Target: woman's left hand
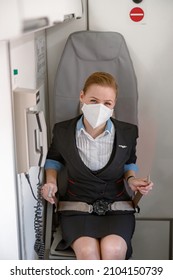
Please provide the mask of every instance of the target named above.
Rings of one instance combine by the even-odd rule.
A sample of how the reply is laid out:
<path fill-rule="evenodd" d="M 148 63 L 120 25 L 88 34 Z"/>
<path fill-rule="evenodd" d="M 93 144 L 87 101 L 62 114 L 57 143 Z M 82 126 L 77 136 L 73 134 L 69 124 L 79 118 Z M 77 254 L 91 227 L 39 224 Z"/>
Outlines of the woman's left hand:
<path fill-rule="evenodd" d="M 146 195 L 148 194 L 151 189 L 152 191 L 153 185 L 154 185 L 152 181 L 147 182 L 147 178 L 135 178 L 133 177 L 128 180 L 128 184 L 129 186 L 134 192 L 139 191 L 141 194 Z"/>

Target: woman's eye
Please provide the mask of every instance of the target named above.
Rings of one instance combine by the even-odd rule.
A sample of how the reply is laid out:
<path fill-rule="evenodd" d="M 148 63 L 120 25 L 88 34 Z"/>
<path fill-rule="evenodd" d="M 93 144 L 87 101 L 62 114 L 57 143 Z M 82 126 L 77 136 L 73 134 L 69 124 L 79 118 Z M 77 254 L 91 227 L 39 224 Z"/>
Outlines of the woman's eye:
<path fill-rule="evenodd" d="M 107 102 L 103 105 L 107 106 L 111 106 L 111 103 Z"/>
<path fill-rule="evenodd" d="M 92 103 L 96 103 L 96 100 L 92 99 L 89 101 Z"/>

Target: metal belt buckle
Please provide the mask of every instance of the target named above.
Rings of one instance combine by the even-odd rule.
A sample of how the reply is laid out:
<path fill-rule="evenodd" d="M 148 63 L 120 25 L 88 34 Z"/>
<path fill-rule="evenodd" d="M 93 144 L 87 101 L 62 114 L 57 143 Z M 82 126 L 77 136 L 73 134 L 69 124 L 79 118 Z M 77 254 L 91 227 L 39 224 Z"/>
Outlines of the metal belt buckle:
<path fill-rule="evenodd" d="M 108 201 L 102 200 L 98 200 L 94 202 L 93 205 L 93 212 L 99 215 L 105 215 L 108 210 L 110 210 L 110 205 Z"/>

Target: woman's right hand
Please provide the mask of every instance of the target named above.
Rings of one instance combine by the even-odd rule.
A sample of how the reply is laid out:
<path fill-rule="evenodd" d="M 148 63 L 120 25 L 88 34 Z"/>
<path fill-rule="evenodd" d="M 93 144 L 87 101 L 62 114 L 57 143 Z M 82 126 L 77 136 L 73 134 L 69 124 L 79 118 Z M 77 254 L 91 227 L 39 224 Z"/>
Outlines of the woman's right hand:
<path fill-rule="evenodd" d="M 41 193 L 44 199 L 51 203 L 52 204 L 56 203 L 55 202 L 53 197 L 55 197 L 55 195 L 58 189 L 57 185 L 53 183 L 47 183 L 43 185 L 41 189 Z"/>

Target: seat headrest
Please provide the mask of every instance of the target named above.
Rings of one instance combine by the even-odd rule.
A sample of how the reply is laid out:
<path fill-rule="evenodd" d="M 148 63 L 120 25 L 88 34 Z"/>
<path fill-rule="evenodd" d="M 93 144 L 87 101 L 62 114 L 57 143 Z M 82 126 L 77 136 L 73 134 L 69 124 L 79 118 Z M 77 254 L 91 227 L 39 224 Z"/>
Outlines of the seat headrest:
<path fill-rule="evenodd" d="M 124 37 L 120 33 L 114 32 L 90 31 L 80 31 L 71 34 L 67 40 L 62 56 L 59 63 L 56 75 L 54 87 L 54 122 L 58 122 L 75 117 L 79 114 L 79 95 L 83 87 L 85 80 L 94 72 L 100 71 L 107 72 L 113 75 L 117 81 L 119 90 L 118 99 L 115 109 L 115 117 L 119 120 L 137 124 L 137 105 L 138 97 L 136 77 L 131 59 Z"/>

